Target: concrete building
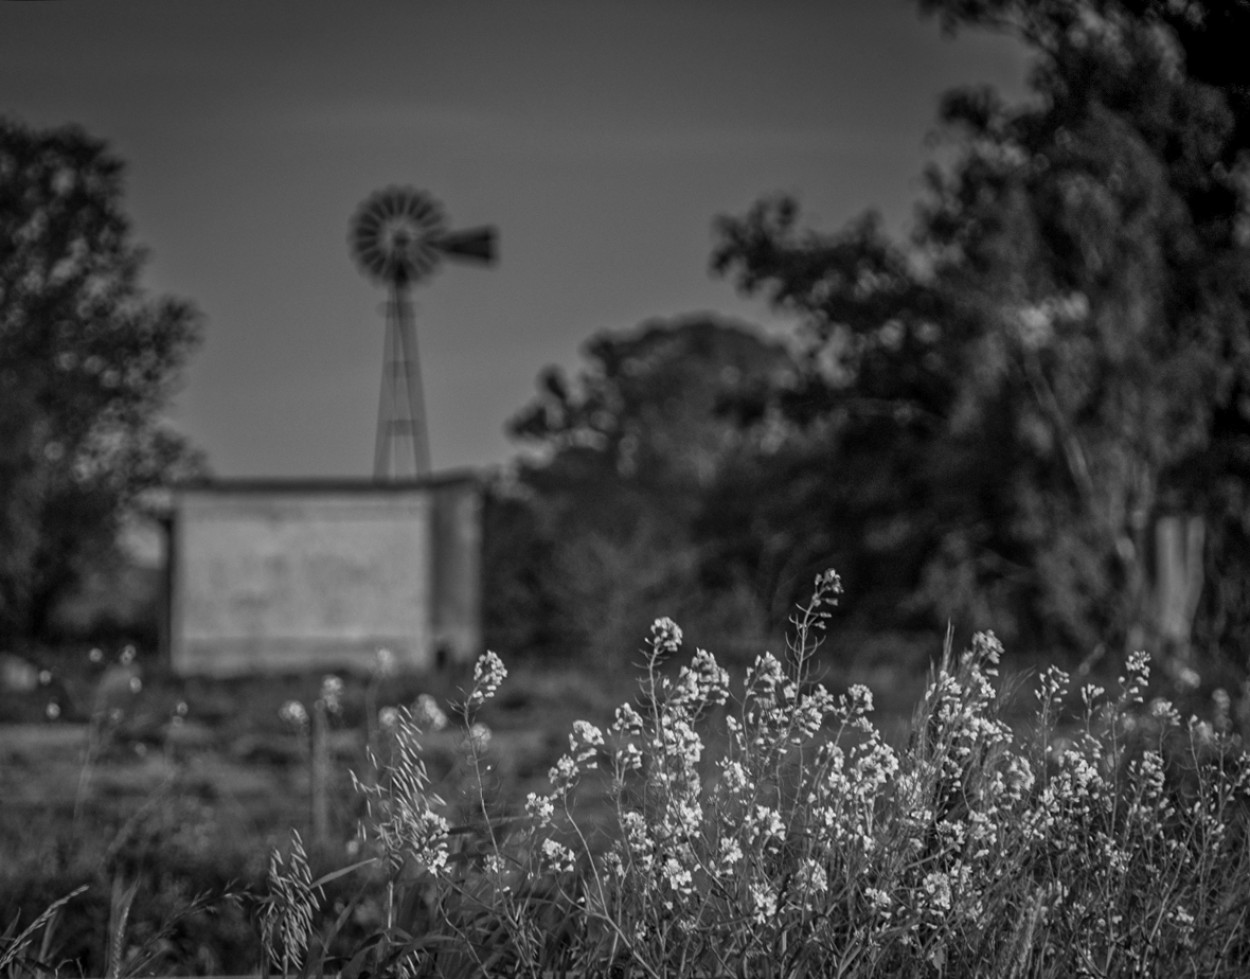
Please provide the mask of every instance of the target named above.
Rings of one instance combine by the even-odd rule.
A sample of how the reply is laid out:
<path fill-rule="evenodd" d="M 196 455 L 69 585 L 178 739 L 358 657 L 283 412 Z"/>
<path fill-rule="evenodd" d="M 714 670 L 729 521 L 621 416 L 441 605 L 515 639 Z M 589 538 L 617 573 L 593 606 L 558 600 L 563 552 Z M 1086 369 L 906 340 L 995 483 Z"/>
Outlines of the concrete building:
<path fill-rule="evenodd" d="M 213 675 L 371 667 L 380 648 L 390 650 L 400 668 L 422 670 L 445 662 L 471 660 L 482 651 L 480 614 L 481 484 L 475 475 L 455 474 L 415 481 L 215 481 L 177 486 L 172 493 L 167 558 L 167 613 L 163 634 L 172 669 L 181 675 Z"/>

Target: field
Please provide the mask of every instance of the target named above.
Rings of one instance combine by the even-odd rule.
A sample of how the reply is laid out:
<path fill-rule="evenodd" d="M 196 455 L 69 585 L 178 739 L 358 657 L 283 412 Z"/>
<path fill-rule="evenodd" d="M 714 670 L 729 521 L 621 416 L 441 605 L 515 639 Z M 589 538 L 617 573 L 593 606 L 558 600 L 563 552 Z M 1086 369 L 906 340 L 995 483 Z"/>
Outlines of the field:
<path fill-rule="evenodd" d="M 715 664 L 660 629 L 630 667 L 577 668 L 516 662 L 505 680 L 491 663 L 430 676 L 394 675 L 383 660 L 356 674 L 265 677 L 216 681 L 174 678 L 130 649 L 47 652 L 32 685 L 0 695 L 0 919 L 8 923 L 9 974 L 24 974 L 15 951 L 69 975 L 248 974 L 309 964 L 351 977 L 397 970 L 432 976 L 558 971 L 612 975 L 825 974 L 835 954 L 845 975 L 867 975 L 1239 975 L 1249 961 L 1250 866 L 1244 853 L 1248 772 L 1230 735 L 1191 726 L 1189 755 L 1173 745 L 1181 729 L 1167 700 L 1146 700 L 1148 666 L 1072 689 L 1044 674 L 1074 712 L 1036 724 L 1037 699 L 999 700 L 991 688 L 1034 687 L 1041 671 L 1017 662 L 1000 682 L 993 642 L 963 660 L 946 650 L 945 671 L 928 687 L 941 644 L 842 637 L 814 650 L 803 642 L 775 660 Z M 1141 885 L 1163 874 L 1158 908 L 1142 909 Z M 603 881 L 620 877 L 609 907 Z M 1220 944 L 1197 956 L 1194 940 Z M 628 701 L 641 715 L 613 713 Z M 1196 901 L 1210 920 L 1192 921 Z"/>
<path fill-rule="evenodd" d="M 450 713 L 471 679 L 468 667 L 433 675 L 379 676 L 373 667 L 344 675 L 339 711 L 329 717 L 328 821 L 322 839 L 314 831 L 310 731 L 282 716 L 284 705 L 299 703 L 309 712 L 323 692 L 321 674 L 215 680 L 171 677 L 157 662 L 122 648 L 46 650 L 36 663 L 44 671 L 35 688 L 0 692 L 0 919 L 29 921 L 47 906 L 85 883 L 89 888 L 64 907 L 49 946 L 93 974 L 103 974 L 108 920 L 121 890 L 140 882 L 129 916 L 137 940 L 158 934 L 171 909 L 201 893 L 262 892 L 269 851 L 285 844 L 293 827 L 308 841 L 316 865 L 344 863 L 362 808 L 350 776 L 370 771 L 365 749 L 380 733 L 378 718 L 389 707 L 411 706 L 425 694 Z M 529 793 L 545 789 L 548 770 L 565 748 L 574 720 L 607 725 L 616 706 L 638 694 L 637 670 L 623 666 L 595 670 L 520 662 L 499 694 L 476 718 L 490 730 L 490 791 L 501 806 L 514 808 Z M 249 922 L 247 896 L 211 915 L 197 914 L 175 923 L 164 940 L 168 959 L 190 956 L 200 974 L 253 972 L 259 967 L 260 939 Z M 909 661 L 866 662 L 851 649 L 827 658 L 831 686 L 865 681 L 887 694 L 881 704 L 882 724 L 901 738 L 924 687 L 924 653 L 914 650 Z M 423 751 L 433 779 L 454 809 L 475 806 L 464 779 L 463 728 L 453 716 L 447 729 L 426 734 Z"/>

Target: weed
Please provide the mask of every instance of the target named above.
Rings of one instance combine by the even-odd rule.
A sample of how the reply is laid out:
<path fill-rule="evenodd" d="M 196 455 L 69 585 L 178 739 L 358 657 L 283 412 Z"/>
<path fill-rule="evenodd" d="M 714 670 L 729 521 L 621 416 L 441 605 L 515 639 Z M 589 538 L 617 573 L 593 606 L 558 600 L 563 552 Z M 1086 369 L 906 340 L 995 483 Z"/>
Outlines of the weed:
<path fill-rule="evenodd" d="M 958 656 L 949 637 L 903 749 L 890 746 L 870 719 L 874 697 L 861 685 L 836 695 L 819 682 L 813 667 L 826 616 L 841 589 L 836 574 L 819 576 L 813 599 L 794 619 L 795 634 L 783 658 L 761 654 L 736 692 L 711 653 L 700 649 L 675 675 L 662 667 L 682 646 L 681 630 L 665 618 L 651 628 L 639 697 L 621 706 L 606 729 L 578 720 L 543 792 L 530 795 L 521 813 L 491 806 L 489 747 L 474 718 L 507 676 L 499 657 L 486 654 L 461 707 L 475 808 L 458 814 L 433 790 L 421 754 L 423 727 L 407 710 L 388 715 L 392 746 L 376 780 L 358 784 L 368 801 L 362 839 L 376 851 L 358 865 L 386 890 L 385 913 L 378 932 L 361 944 L 337 951 L 324 939 L 313 971 L 339 969 L 345 979 L 371 974 L 630 977 L 969 976 L 1238 976 L 1250 969 L 1249 763 L 1235 740 L 1148 697 L 1149 660 L 1135 654 L 1112 692 L 1088 684 L 1072 692 L 1070 676 L 1053 667 L 1038 677 L 1036 723 L 1023 735 L 1002 720 L 997 668 L 1003 650 L 993 635 L 981 634 Z M 275 890 L 275 913 L 300 913 L 299 926 L 282 933 L 283 969 L 299 964 L 311 933 L 316 886 Z M 585 815 L 594 796 L 606 798 L 611 819 Z"/>

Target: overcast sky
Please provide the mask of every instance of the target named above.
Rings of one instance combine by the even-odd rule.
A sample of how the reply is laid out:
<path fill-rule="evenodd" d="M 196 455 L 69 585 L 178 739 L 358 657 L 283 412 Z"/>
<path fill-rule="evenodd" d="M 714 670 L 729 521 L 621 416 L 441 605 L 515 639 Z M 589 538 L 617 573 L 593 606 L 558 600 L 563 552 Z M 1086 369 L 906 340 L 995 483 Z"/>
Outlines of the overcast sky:
<path fill-rule="evenodd" d="M 816 226 L 831 230 L 872 206 L 900 230 L 910 221 L 941 92 L 955 85 L 988 83 L 1018 97 L 1026 67 L 1020 51 L 1003 39 L 972 34 L 949 40 L 905 0 L 468 0 L 349 3 L 320 0 L 115 0 L 0 4 L 0 111 L 35 127 L 75 122 L 108 142 L 128 164 L 126 209 L 150 255 L 145 284 L 192 301 L 206 316 L 205 341 L 193 360 L 173 415 L 221 476 L 370 476 L 382 359 L 384 292 L 359 274 L 347 250 L 347 225 L 360 202 L 387 184 L 411 184 L 440 200 L 453 228 L 492 224 L 499 230 L 500 263 L 491 270 L 447 264 L 415 294 L 434 469 L 493 465 L 515 454 L 503 426 L 532 397 L 536 375 L 550 362 L 576 368 L 582 343 L 597 331 L 630 329 L 649 319 L 710 310 L 764 324 L 772 316 L 708 273 L 715 216 L 742 213 L 759 197 L 781 191 L 795 194 Z"/>

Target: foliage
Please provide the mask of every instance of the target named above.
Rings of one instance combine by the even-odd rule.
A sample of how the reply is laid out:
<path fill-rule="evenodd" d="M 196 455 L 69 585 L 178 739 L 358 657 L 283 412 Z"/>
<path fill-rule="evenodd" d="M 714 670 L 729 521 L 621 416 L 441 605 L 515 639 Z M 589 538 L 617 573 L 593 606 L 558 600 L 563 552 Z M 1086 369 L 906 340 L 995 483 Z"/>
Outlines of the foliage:
<path fill-rule="evenodd" d="M 1250 339 L 1247 251 L 1244 89 L 1231 57 L 1219 69 L 1187 64 L 1182 20 L 1207 6 L 1084 0 L 929 0 L 951 28 L 969 23 L 1008 30 L 1035 52 L 1029 101 L 1008 107 L 990 90 L 955 91 L 943 99 L 944 163 L 932 167 L 912 243 L 894 242 L 871 215 L 830 236 L 802 230 L 797 204 L 785 198 L 762 201 L 743 217 L 723 220 L 714 268 L 803 321 L 803 381 L 774 399 L 798 425 L 823 424 L 824 450 L 847 472 L 861 474 L 837 529 L 895 572 L 899 601 L 944 619 L 993 625 L 1010 638 L 1081 650 L 1153 636 L 1149 592 L 1150 528 L 1162 513 L 1187 512 L 1206 516 L 1225 581 L 1236 581 L 1245 552 L 1244 501 L 1250 440 Z M 1234 597 L 1221 595 L 1208 588 L 1207 622 L 1225 619 L 1210 644 L 1231 646 L 1239 627 Z M 805 539 L 828 511 L 797 506 L 791 538 Z"/>
<path fill-rule="evenodd" d="M 732 605 L 745 615 L 725 625 L 759 629 L 740 597 L 720 602 L 707 596 L 710 541 L 698 528 L 711 490 L 731 468 L 759 455 L 761 434 L 730 415 L 730 405 L 740 393 L 783 383 L 790 364 L 787 352 L 751 329 L 703 316 L 671 322 L 653 322 L 633 331 L 597 335 L 586 346 L 587 367 L 573 383 L 556 367 L 543 372 L 537 397 L 509 425 L 513 435 L 538 449 L 520 464 L 513 484 L 501 486 L 496 496 L 497 532 L 486 564 L 499 570 L 497 585 L 509 604 L 487 609 L 490 623 L 534 623 L 540 638 L 604 662 L 620 662 L 628 637 L 646 625 L 648 609 L 661 599 L 677 610 L 703 619 Z M 736 581 L 716 581 L 715 593 L 733 596 Z"/>
<path fill-rule="evenodd" d="M 1091 684 L 1072 692 L 1070 676 L 1052 667 L 1038 679 L 1036 724 L 1023 735 L 1002 721 L 995 683 L 1003 646 L 984 633 L 957 659 L 948 642 L 903 751 L 889 746 L 869 719 L 873 695 L 860 685 L 837 697 L 812 676 L 813 654 L 841 582 L 831 571 L 818 578 L 815 599 L 799 614 L 786 662 L 763 653 L 734 697 L 728 675 L 704 649 L 674 675 L 661 666 L 682 644 L 681 630 L 668 618 L 654 623 L 640 697 L 620 707 L 607 731 L 579 720 L 549 777 L 549 792 L 530 795 L 523 814 L 492 812 L 483 789 L 476 820 L 452 825 L 419 757 L 422 725 L 409 713 L 397 724 L 391 757 L 372 786 L 365 839 L 387 895 L 383 925 L 372 938 L 339 954 L 327 941 L 272 951 L 310 974 L 437 976 L 497 975 L 672 976 L 1238 976 L 1250 966 L 1250 849 L 1250 760 L 1229 733 L 1193 719 L 1186 724 L 1168 701 L 1148 696 L 1149 657 L 1135 653 L 1111 694 Z M 318 882 L 297 858 L 273 863 L 269 926 L 297 939 L 318 921 Z M 487 653 L 462 707 L 470 756 L 480 774 L 489 772 L 489 751 L 472 735 L 475 711 L 496 693 L 507 674 L 500 659 Z M 600 792 L 610 801 L 611 819 L 586 819 L 585 803 Z M 1065 718 L 1071 701 L 1079 703 L 1074 725 Z"/>
<path fill-rule="evenodd" d="M 201 465 L 197 456 L 159 418 L 200 329 L 196 312 L 183 301 L 147 298 L 138 284 L 144 252 L 132 243 L 129 224 L 121 208 L 122 165 L 101 142 L 74 128 L 37 130 L 0 118 L 0 640 L 46 633 L 54 607 L 92 566 L 112 554 L 123 517 L 135 511 L 144 492 Z"/>

